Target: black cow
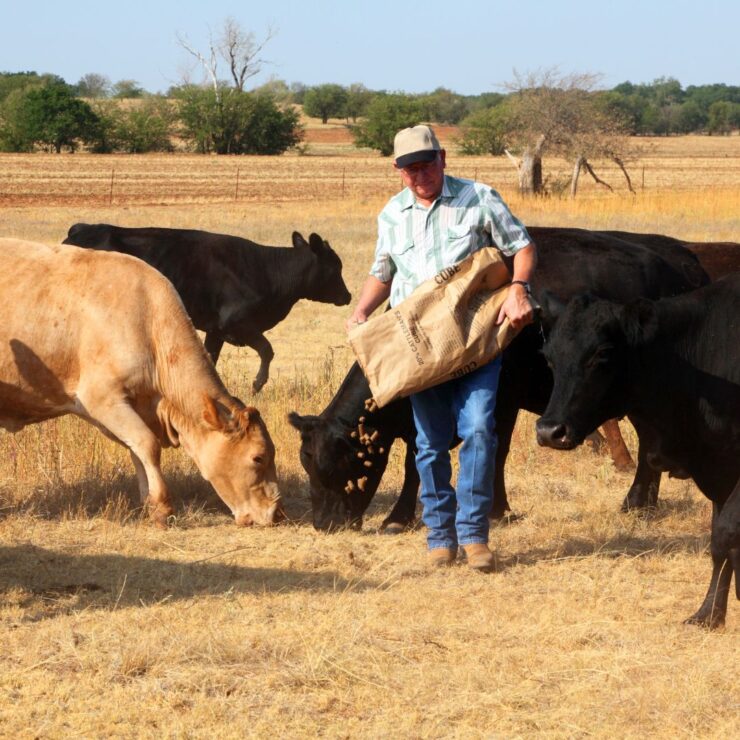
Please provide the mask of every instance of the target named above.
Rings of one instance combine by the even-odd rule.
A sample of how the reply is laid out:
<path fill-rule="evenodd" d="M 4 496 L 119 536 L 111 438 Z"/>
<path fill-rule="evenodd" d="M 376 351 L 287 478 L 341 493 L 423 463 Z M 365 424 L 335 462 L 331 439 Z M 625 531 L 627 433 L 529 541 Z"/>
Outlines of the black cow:
<path fill-rule="evenodd" d="M 548 406 L 536 425 L 539 443 L 560 449 L 572 449 L 605 419 L 627 414 L 653 437 L 650 464 L 680 477 L 691 477 L 713 504 L 711 548 L 713 571 L 705 601 L 688 622 L 714 628 L 724 623 L 733 569 L 735 574 L 736 594 L 740 600 L 740 273 L 689 294 L 653 302 L 644 299 L 624 306 L 584 295 L 570 300 L 543 349 L 554 375 L 554 387 Z"/>
<path fill-rule="evenodd" d="M 404 484 L 398 501 L 383 525 L 395 530 L 413 523 L 419 482 L 414 463 L 415 432 L 408 399 L 395 402 L 375 414 L 368 414 L 363 405 L 371 391 L 358 366 L 353 366 L 333 401 L 319 416 L 289 415 L 290 422 L 301 432 L 301 461 L 310 478 L 314 525 L 322 530 L 359 522 L 378 485 L 387 460 L 387 450 L 394 438 L 402 438 L 407 443 Z M 585 291 L 624 302 L 643 296 L 656 297 L 678 294 L 707 283 L 708 279 L 695 257 L 675 240 L 647 234 L 646 246 L 636 240 L 646 235 L 608 234 L 575 229 L 532 227 L 529 231 L 538 248 L 539 262 L 532 286 L 535 299 L 549 290 L 563 300 Z M 519 408 L 541 414 L 546 406 L 552 387 L 552 376 L 541 355 L 543 335 L 540 325 L 527 326 L 504 353 L 496 413 L 498 439 L 493 516 L 501 519 L 509 509 L 504 480 L 504 466 Z M 628 508 L 638 508 L 655 504 L 661 476 L 646 463 L 647 448 L 641 443 L 635 480 L 623 504 Z M 350 437 L 361 415 L 367 417 L 363 425 L 368 434 L 377 431 L 384 444 L 374 444 L 376 459 L 368 460 L 359 436 Z M 359 495 L 356 486 L 365 477 L 364 490 Z M 356 488 L 345 492 L 350 480 Z M 386 455 L 376 454 L 382 445 Z"/>
<path fill-rule="evenodd" d="M 292 234 L 292 247 L 267 247 L 239 237 L 192 230 L 165 228 L 128 228 L 105 224 L 78 223 L 71 227 L 63 243 L 109 251 L 123 252 L 142 259 L 160 271 L 172 282 L 196 328 L 206 332 L 205 345 L 215 365 L 224 342 L 239 346 L 251 346 L 260 356 L 260 367 L 252 388 L 258 392 L 268 379 L 273 350 L 264 333 L 285 318 L 295 303 L 302 298 L 338 305 L 347 305 L 352 299 L 342 277 L 342 262 L 329 244 L 316 234 L 311 234 L 307 243 L 297 231 Z"/>

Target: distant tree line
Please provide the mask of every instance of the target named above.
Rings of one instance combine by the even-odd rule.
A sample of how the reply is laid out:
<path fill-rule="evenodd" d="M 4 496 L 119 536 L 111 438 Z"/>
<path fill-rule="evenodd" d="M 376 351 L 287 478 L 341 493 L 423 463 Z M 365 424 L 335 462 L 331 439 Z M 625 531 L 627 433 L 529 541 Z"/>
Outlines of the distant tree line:
<path fill-rule="evenodd" d="M 675 78 L 661 78 L 647 84 L 622 83 L 610 90 L 595 90 L 592 85 L 580 86 L 580 92 L 565 92 L 564 78 L 531 80 L 500 93 L 461 95 L 442 87 L 422 95 L 369 89 L 360 83 L 345 86 L 330 83 L 311 86 L 274 79 L 250 91 L 243 90 L 245 81 L 253 72 L 261 45 L 238 35 L 239 29 L 225 25 L 223 38 L 211 47 L 229 61 L 233 80 L 219 80 L 215 66 L 210 70 L 210 84 L 186 83 L 170 88 L 165 95 L 147 93 L 135 80 L 112 81 L 96 73 L 87 74 L 72 86 L 56 75 L 28 72 L 0 73 L 0 151 L 74 150 L 82 146 L 94 152 L 139 152 L 172 150 L 175 136 L 196 152 L 228 154 L 277 154 L 299 144 L 302 136 L 297 106 L 302 106 L 306 115 L 323 120 L 342 118 L 353 131 L 357 145 L 374 148 L 385 155 L 391 154 L 393 133 L 400 127 L 420 122 L 460 125 L 462 133 L 460 141 L 463 152 L 499 154 L 519 149 L 523 162 L 527 151 L 536 153 L 536 141 L 523 142 L 523 116 L 530 122 L 538 117 L 538 104 L 559 117 L 561 131 L 579 129 L 578 137 L 551 137 L 546 147 L 554 153 L 568 151 L 571 157 L 590 137 L 582 122 L 591 118 L 614 136 L 684 134 L 688 133 L 727 134 L 740 129 L 740 87 L 721 84 L 682 87 Z M 605 154 L 590 144 L 591 157 Z M 207 57 L 182 45 L 205 63 Z M 573 105 L 580 113 L 575 127 Z M 252 54 L 243 56 L 240 67 L 238 52 Z M 530 107 L 524 115 L 523 100 Z"/>

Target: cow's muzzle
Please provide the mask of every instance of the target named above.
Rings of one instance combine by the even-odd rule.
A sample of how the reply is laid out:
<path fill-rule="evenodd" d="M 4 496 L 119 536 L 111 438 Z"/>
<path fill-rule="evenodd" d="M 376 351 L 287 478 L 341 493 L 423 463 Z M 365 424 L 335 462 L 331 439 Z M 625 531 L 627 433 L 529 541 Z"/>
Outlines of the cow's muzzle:
<path fill-rule="evenodd" d="M 554 422 L 541 418 L 536 423 L 536 428 L 537 440 L 539 445 L 557 449 L 568 450 L 575 448 L 581 442 L 567 424 L 559 422 Z"/>

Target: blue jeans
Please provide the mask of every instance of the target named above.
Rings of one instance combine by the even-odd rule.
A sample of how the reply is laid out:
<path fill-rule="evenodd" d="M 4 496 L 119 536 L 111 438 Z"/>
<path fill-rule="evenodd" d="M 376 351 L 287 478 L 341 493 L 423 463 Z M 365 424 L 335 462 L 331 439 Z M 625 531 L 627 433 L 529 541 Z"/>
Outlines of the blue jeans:
<path fill-rule="evenodd" d="M 421 499 L 429 549 L 488 542 L 489 525 L 488 517 L 493 501 L 493 487 L 497 441 L 494 416 L 501 361 L 500 357 L 471 373 L 410 396 L 417 433 L 417 448 L 416 463 L 421 482 Z M 456 431 L 462 442 L 459 452 L 459 470 L 456 489 L 452 486 L 449 448 Z"/>

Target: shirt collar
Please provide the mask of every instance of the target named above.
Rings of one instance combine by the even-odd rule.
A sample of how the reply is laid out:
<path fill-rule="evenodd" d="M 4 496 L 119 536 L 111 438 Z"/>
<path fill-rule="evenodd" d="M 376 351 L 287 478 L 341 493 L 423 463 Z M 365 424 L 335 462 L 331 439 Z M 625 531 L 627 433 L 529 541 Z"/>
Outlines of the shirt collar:
<path fill-rule="evenodd" d="M 448 175 L 444 175 L 442 190 L 437 200 L 454 198 L 460 190 L 456 180 Z M 405 188 L 399 195 L 399 202 L 400 210 L 406 210 L 412 207 L 415 203 L 415 198 L 412 192 L 409 188 Z"/>

